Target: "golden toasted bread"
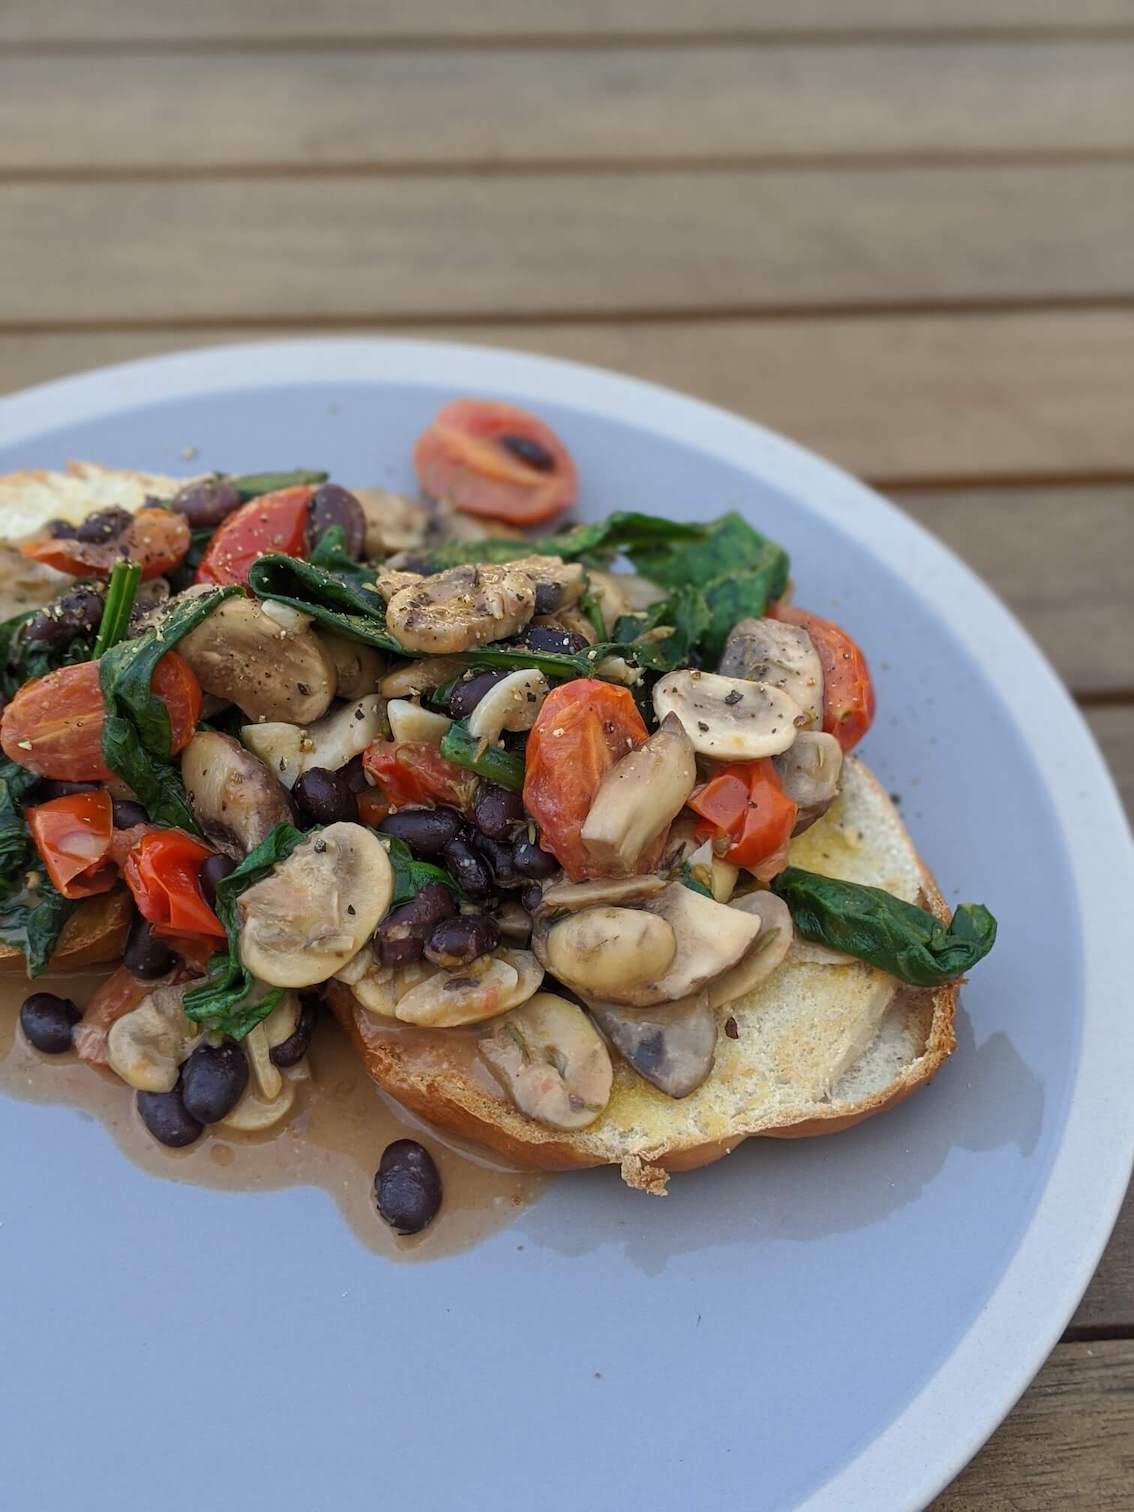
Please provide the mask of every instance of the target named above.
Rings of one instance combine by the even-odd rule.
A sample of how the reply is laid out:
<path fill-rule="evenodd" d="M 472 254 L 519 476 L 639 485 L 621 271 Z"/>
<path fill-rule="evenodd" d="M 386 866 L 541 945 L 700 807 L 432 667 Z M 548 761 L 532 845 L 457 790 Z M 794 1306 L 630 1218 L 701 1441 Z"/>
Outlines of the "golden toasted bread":
<path fill-rule="evenodd" d="M 931 1077 L 954 1048 L 955 985 L 913 992 L 880 970 L 797 939 L 782 966 L 755 991 L 720 1008 L 721 1028 L 713 1071 L 700 1088 L 678 1101 L 651 1086 L 615 1057 L 614 1092 L 597 1122 L 574 1134 L 544 1127 L 516 1110 L 475 1056 L 475 1039 L 407 1028 L 368 1014 L 341 983 L 332 988 L 332 1004 L 375 1080 L 397 1100 L 435 1125 L 490 1148 L 520 1165 L 557 1170 L 616 1163 L 629 1185 L 662 1192 L 669 1174 L 718 1160 L 751 1135 L 787 1137 L 836 1132 L 903 1099 Z M 792 843 L 791 863 L 818 872 L 879 887 L 929 908 L 945 921 L 950 915 L 887 794 L 861 763 L 847 761 L 843 794 L 825 817 Z"/>
<path fill-rule="evenodd" d="M 129 896 L 122 888 L 113 891 L 85 900 L 66 923 L 49 965 L 51 973 L 74 971 L 121 959 L 130 918 Z M 0 974 L 14 975 L 25 971 L 24 957 L 18 947 L 0 942 Z"/>

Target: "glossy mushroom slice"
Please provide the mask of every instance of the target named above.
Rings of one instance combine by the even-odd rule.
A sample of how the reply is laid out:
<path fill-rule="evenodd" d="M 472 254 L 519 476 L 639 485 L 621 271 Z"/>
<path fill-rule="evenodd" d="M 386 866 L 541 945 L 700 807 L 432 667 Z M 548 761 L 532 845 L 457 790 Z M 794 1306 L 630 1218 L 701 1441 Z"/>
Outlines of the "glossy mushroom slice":
<path fill-rule="evenodd" d="M 773 974 L 783 962 L 792 943 L 793 927 L 790 911 L 786 903 L 771 891 L 760 890 L 748 894 L 734 901 L 731 907 L 760 919 L 760 930 L 755 940 L 737 964 L 707 984 L 708 1002 L 714 1010 L 750 992 Z"/>
<path fill-rule="evenodd" d="M 792 746 L 774 760 L 786 797 L 798 805 L 799 811 L 793 833 L 801 833 L 823 815 L 838 795 L 843 765 L 843 751 L 835 735 L 813 730 L 803 730 L 798 734 Z"/>
<path fill-rule="evenodd" d="M 508 565 L 462 565 L 398 588 L 387 603 L 387 628 L 407 653 L 449 656 L 515 634 L 530 621 L 535 607 L 536 589 L 532 579 Z"/>
<path fill-rule="evenodd" d="M 533 941 L 538 957 L 555 977 L 581 994 L 616 1000 L 628 991 L 665 977 L 673 963 L 677 950 L 677 935 L 668 921 L 640 909 L 601 905 L 575 912 L 537 933 Z"/>
<path fill-rule="evenodd" d="M 327 709 L 336 691 L 335 665 L 314 632 L 305 627 L 289 633 L 255 600 L 238 595 L 221 601 L 211 614 L 178 642 L 177 650 L 195 673 L 204 691 L 235 704 L 250 721 L 283 721 L 302 725 L 318 719 Z"/>
<path fill-rule="evenodd" d="M 601 869 L 616 875 L 634 874 L 645 852 L 665 833 L 692 793 L 697 778 L 694 748 L 677 716 L 670 714 L 645 744 L 623 757 L 603 776 L 579 835 L 591 860 Z"/>
<path fill-rule="evenodd" d="M 621 905 L 658 896 L 668 885 L 664 878 L 652 873 L 620 878 L 607 878 L 577 883 L 565 880 L 553 882 L 543 893 L 540 910 L 544 914 L 563 910 L 573 912 L 599 905 Z"/>
<path fill-rule="evenodd" d="M 393 871 L 385 848 L 374 832 L 356 823 L 338 822 L 312 834 L 267 876 L 240 895 L 237 907 L 240 930 L 239 946 L 242 963 L 259 980 L 270 985 L 300 988 L 315 985 L 330 978 L 356 955 L 387 911 L 394 887 Z"/>
<path fill-rule="evenodd" d="M 384 657 L 374 648 L 321 628 L 317 633 L 319 639 L 334 665 L 336 676 L 336 695 L 342 699 L 359 699 L 376 692 L 385 666 Z"/>
<path fill-rule="evenodd" d="M 782 690 L 803 709 L 811 726 L 819 727 L 822 717 L 824 681 L 821 662 L 810 635 L 802 627 L 767 618 L 747 618 L 736 624 L 727 639 L 718 670 L 724 676 L 767 684 Z"/>
<path fill-rule="evenodd" d="M 538 992 L 521 1007 L 499 1018 L 479 1036 L 478 1049 L 482 1060 L 519 1110 L 545 1126 L 566 1130 L 584 1129 L 598 1118 L 609 1103 L 613 1082 L 613 1070 L 608 1050 L 587 1015 L 574 1004 L 551 993 Z"/>
<path fill-rule="evenodd" d="M 303 773 L 314 767 L 337 771 L 369 746 L 382 733 L 384 700 L 379 694 L 371 694 L 332 709 L 324 718 L 307 727 L 279 721 L 242 726 L 240 734 L 242 743 L 262 761 L 286 788 L 291 788 Z"/>
<path fill-rule="evenodd" d="M 519 669 L 496 682 L 478 701 L 468 721 L 469 733 L 476 739 L 494 746 L 500 743 L 504 731 L 521 732 L 532 728 L 543 702 L 550 690 L 548 682 L 536 669 Z"/>
<path fill-rule="evenodd" d="M 662 722 L 670 713 L 677 716 L 697 753 L 719 760 L 747 760 L 776 755 L 788 749 L 808 717 L 798 704 L 780 689 L 766 684 L 725 677 L 692 668 L 670 673 L 655 686 L 653 698 L 656 713 Z"/>
<path fill-rule="evenodd" d="M 209 842 L 238 861 L 260 844 L 277 825 L 294 819 L 294 811 L 287 790 L 263 762 L 230 737 L 207 729 L 196 734 L 181 754 L 181 774 L 198 822 Z"/>
<path fill-rule="evenodd" d="M 162 986 L 148 994 L 138 1006 L 115 1021 L 110 1027 L 107 1038 L 107 1054 L 110 1066 L 128 1085 L 140 1091 L 169 1093 L 176 1084 L 180 1068 L 202 1036 L 200 1026 L 189 1020 L 184 1011 L 183 1000 L 187 991 L 201 983 Z"/>
<path fill-rule="evenodd" d="M 399 1021 L 427 1028 L 449 1028 L 493 1018 L 523 1003 L 537 991 L 543 978 L 543 969 L 532 952 L 502 948 L 454 971 L 439 970 L 399 998 L 395 1007 L 395 1016 Z"/>
<path fill-rule="evenodd" d="M 705 989 L 687 1000 L 644 1008 L 629 1008 L 608 1002 L 587 999 L 589 1012 L 613 1046 L 633 1070 L 668 1096 L 682 1099 L 704 1083 L 712 1070 L 720 1023 Z"/>
<path fill-rule="evenodd" d="M 379 691 L 387 698 L 410 698 L 430 691 L 458 678 L 467 670 L 462 662 L 456 659 L 440 657 L 430 657 L 401 664 L 390 671 L 383 677 L 379 685 Z"/>

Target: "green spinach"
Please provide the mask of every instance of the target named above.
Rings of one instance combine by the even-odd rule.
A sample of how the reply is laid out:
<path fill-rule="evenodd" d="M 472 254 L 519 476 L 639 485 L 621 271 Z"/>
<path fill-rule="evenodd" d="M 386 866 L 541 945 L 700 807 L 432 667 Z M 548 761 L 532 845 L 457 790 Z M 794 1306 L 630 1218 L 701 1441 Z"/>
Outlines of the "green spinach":
<path fill-rule="evenodd" d="M 394 874 L 395 884 L 390 906 L 397 906 L 410 901 L 420 893 L 424 887 L 432 883 L 439 883 L 447 888 L 458 900 L 464 896 L 456 881 L 447 871 L 433 864 L 416 859 L 407 844 L 399 838 L 380 834 L 379 838 L 387 850 Z"/>
<path fill-rule="evenodd" d="M 663 549 L 668 545 L 675 550 L 704 538 L 706 526 L 677 522 L 636 512 L 621 511 L 612 514 L 602 521 L 577 525 L 559 534 L 520 540 L 491 538 L 475 542 L 453 541 L 440 544 L 419 555 L 431 572 L 469 563 L 501 563 L 532 555 L 550 555 L 591 565 L 600 565 L 617 555 Z"/>
<path fill-rule="evenodd" d="M 256 597 L 284 603 L 310 616 L 336 633 L 386 651 L 405 654 L 400 645 L 385 628 L 385 602 L 374 587 L 366 586 L 356 573 L 347 576 L 312 562 L 305 562 L 280 554 L 267 554 L 258 559 L 249 571 L 249 586 Z"/>
<path fill-rule="evenodd" d="M 487 746 L 472 735 L 464 724 L 453 723 L 442 738 L 440 749 L 442 756 L 456 764 L 473 771 L 486 780 L 514 791 L 522 791 L 525 769 L 523 757 L 507 750 Z"/>
<path fill-rule="evenodd" d="M 226 480 L 238 490 L 245 501 L 290 487 L 305 485 L 317 485 L 327 481 L 329 474 L 325 471 L 301 469 L 288 471 L 230 476 Z"/>
<path fill-rule="evenodd" d="M 110 577 L 104 602 L 101 621 L 91 654 L 95 660 L 122 640 L 126 634 L 141 578 L 141 563 L 123 560 L 115 564 Z"/>

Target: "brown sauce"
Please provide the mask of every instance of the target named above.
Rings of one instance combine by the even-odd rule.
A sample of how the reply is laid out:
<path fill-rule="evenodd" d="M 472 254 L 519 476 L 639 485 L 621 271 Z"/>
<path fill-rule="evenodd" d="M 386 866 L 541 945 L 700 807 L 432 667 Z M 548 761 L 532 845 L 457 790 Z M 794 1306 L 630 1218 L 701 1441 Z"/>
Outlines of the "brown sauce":
<path fill-rule="evenodd" d="M 250 1191 L 297 1185 L 320 1186 L 331 1194 L 347 1224 L 368 1248 L 394 1259 L 434 1259 L 457 1252 L 512 1221 L 538 1194 L 547 1178 L 515 1171 L 431 1129 L 386 1099 L 369 1077 L 345 1035 L 328 1014 L 319 1024 L 309 1054 L 310 1078 L 299 1083 L 296 1106 L 286 1121 L 260 1135 L 246 1135 L 214 1126 L 194 1145 L 178 1151 L 160 1146 L 144 1128 L 134 1108 L 134 1093 L 113 1073 L 86 1065 L 73 1055 L 45 1056 L 31 1048 L 18 1028 L 18 1007 L 30 990 L 56 991 L 82 1005 L 102 977 L 89 975 L 38 980 L 32 988 L 22 976 L 0 983 L 0 1095 L 24 1101 L 75 1106 L 93 1115 L 110 1131 L 123 1154 L 152 1175 L 213 1188 Z M 399 1239 L 376 1214 L 372 1184 L 383 1148 L 395 1138 L 416 1137 L 431 1151 L 441 1174 L 444 1196 L 440 1214 L 422 1235 Z"/>

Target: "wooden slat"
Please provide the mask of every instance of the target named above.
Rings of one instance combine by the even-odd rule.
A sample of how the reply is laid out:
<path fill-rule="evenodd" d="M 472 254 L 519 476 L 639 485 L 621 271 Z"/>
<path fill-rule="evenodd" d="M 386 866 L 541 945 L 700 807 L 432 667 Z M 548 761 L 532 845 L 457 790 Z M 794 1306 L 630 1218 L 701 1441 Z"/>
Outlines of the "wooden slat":
<path fill-rule="evenodd" d="M 937 32 L 943 29 L 970 29 L 980 32 L 1021 29 L 1072 30 L 1134 24 L 1134 6 L 1126 0 L 1014 0 L 912 0 L 702 0 L 694 7 L 682 0 L 572 0 L 571 5 L 548 5 L 545 0 L 478 0 L 477 5 L 459 5 L 450 0 L 419 0 L 411 7 L 384 0 L 197 0 L 190 6 L 179 0 L 76 0 L 8 0 L 0 14 L 0 40 L 164 40 L 194 38 L 319 39 L 345 35 L 376 38 L 412 36 L 631 36 L 716 31 L 783 34 L 844 33 L 855 30 Z"/>
<path fill-rule="evenodd" d="M 1113 1235 L 1093 1280 L 1072 1322 L 1072 1329 L 1092 1329 L 1097 1336 L 1106 1331 L 1131 1332 L 1134 1328 L 1134 1186 L 1128 1194 Z M 1126 760 L 1128 773 L 1134 768 L 1134 710 L 1123 710 L 1129 717 L 1120 758 Z M 1091 723 L 1094 728 L 1096 722 L 1092 714 Z M 1113 762 L 1114 754 L 1107 752 Z M 1128 790 L 1128 808 L 1131 795 Z"/>
<path fill-rule="evenodd" d="M 1065 312 L 955 317 L 926 317 L 499 326 L 479 323 L 433 329 L 430 335 L 538 351 L 587 361 L 665 383 L 746 414 L 883 484 L 910 477 L 925 480 L 1134 472 L 1134 430 L 1130 423 L 1129 397 L 1134 366 L 1134 313 Z M 0 393 L 75 371 L 182 347 L 263 336 L 253 328 L 236 326 L 202 331 L 156 330 L 42 334 L 0 334 Z M 269 334 L 303 334 L 303 326 L 286 326 Z"/>
<path fill-rule="evenodd" d="M 1131 590 L 1131 565 L 1134 561 L 1134 486 L 1110 488 L 1028 489 L 1014 491 L 939 493 L 898 496 L 904 507 L 947 543 L 997 589 L 1029 629 L 1067 683 L 1078 693 L 1101 694 L 1134 687 L 1134 594 Z"/>
<path fill-rule="evenodd" d="M 677 161 L 717 156 L 784 159 L 875 154 L 928 157 L 1121 149 L 1134 147 L 1133 40 L 791 47 L 731 46 L 622 50 L 524 48 L 497 52 L 312 50 L 299 52 L 11 57 L 0 61 L 0 170 L 91 167 L 107 170 L 149 166 L 477 163 L 643 159 Z"/>
<path fill-rule="evenodd" d="M 1060 1344 L 1011 1416 L 959 1478 L 932 1504 L 933 1512 L 1066 1512 L 1070 1508 L 1093 1512 L 1129 1512 L 1134 1474 L 1134 1341 L 1110 1341 L 1091 1344 Z"/>

